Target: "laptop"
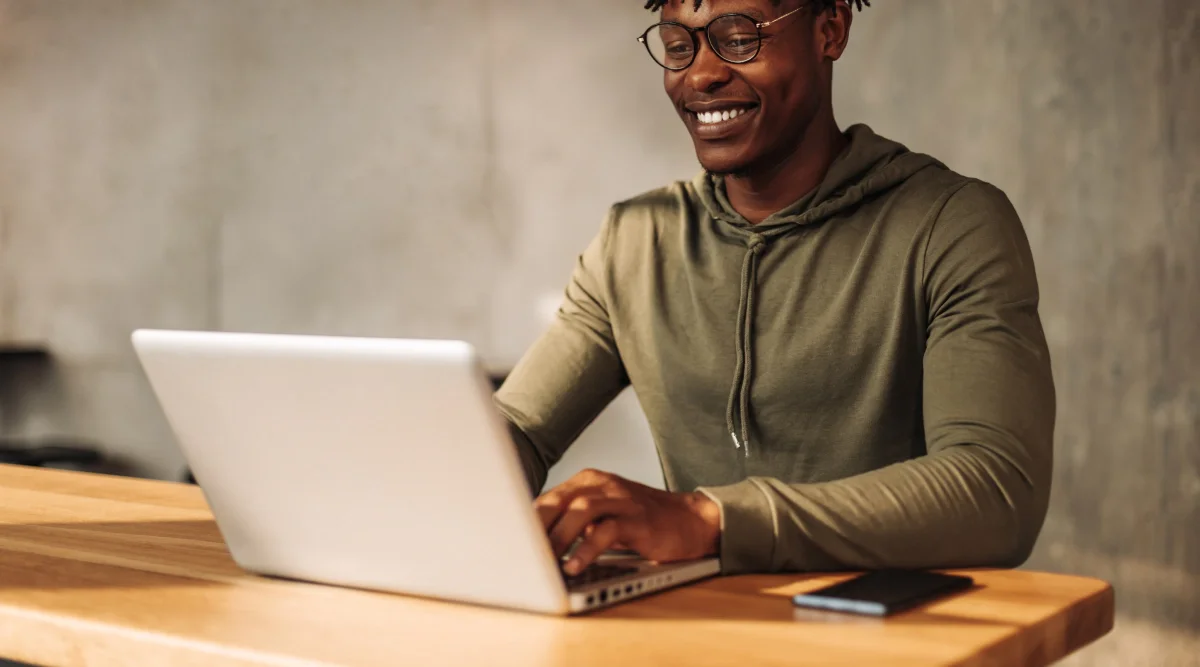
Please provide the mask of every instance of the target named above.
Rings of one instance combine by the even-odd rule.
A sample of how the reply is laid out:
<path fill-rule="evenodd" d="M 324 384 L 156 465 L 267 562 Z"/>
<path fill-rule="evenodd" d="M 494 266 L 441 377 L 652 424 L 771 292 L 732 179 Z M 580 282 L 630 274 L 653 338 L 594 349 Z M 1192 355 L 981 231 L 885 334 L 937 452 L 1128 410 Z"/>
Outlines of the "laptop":
<path fill-rule="evenodd" d="M 236 563 L 247 571 L 268 576 L 559 615 L 593 611 L 719 573 L 719 561 L 713 558 L 657 565 L 630 555 L 608 554 L 576 577 L 565 576 L 539 521 L 507 424 L 493 406 L 490 385 L 475 350 L 466 342 L 182 331 L 137 330 L 131 339 L 147 378 Z"/>

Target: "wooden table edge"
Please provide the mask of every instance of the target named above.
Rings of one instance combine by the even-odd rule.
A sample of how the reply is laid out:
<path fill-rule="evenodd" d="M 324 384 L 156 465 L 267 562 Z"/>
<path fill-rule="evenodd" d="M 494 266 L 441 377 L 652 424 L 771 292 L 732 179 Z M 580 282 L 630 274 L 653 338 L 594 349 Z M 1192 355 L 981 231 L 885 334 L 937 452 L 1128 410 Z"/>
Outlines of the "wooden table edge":
<path fill-rule="evenodd" d="M 1088 609 L 1100 616 L 1096 620 L 1099 632 L 1093 636 L 1085 636 L 1078 632 L 1067 632 L 1068 642 L 1065 646 L 1065 655 L 1057 659 L 1071 655 L 1106 636 L 1114 629 L 1116 612 L 1115 605 L 1116 601 L 1115 590 L 1112 584 L 1104 580 L 1090 577 L 1078 577 L 1101 584 L 1100 590 L 1087 597 L 1077 601 L 1068 609 L 1067 613 L 1074 609 Z"/>
<path fill-rule="evenodd" d="M 1066 627 L 1065 640 L 1059 644 L 1037 643 L 1034 651 L 1028 652 L 1015 664 L 1035 666 L 1047 666 L 1056 664 L 1108 635 L 1115 626 L 1115 589 L 1108 581 L 1094 577 L 1033 570 L 1040 574 L 1049 574 L 1095 585 L 1097 590 L 1033 624 L 1040 626 L 1061 620 Z M 976 657 L 996 652 L 1002 655 L 1012 647 L 1020 647 L 1021 635 L 1017 633 L 1002 638 L 980 650 Z M 973 658 L 957 664 L 974 665 Z M 1008 664 L 985 660 L 983 664 Z"/>

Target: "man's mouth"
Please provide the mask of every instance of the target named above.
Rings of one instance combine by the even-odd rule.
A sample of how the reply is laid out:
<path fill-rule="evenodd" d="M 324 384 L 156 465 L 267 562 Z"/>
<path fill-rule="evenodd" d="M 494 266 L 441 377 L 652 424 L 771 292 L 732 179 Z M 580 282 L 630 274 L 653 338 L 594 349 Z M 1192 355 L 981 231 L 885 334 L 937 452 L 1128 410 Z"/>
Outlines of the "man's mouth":
<path fill-rule="evenodd" d="M 747 127 L 757 111 L 759 105 L 750 103 L 737 103 L 733 104 L 710 105 L 690 107 L 686 109 L 690 127 L 697 138 L 710 139 L 720 139 L 733 136 Z"/>
<path fill-rule="evenodd" d="M 701 125 L 711 125 L 735 119 L 739 116 L 750 111 L 754 107 L 748 106 L 743 106 L 709 111 L 691 112 L 696 118 Z"/>

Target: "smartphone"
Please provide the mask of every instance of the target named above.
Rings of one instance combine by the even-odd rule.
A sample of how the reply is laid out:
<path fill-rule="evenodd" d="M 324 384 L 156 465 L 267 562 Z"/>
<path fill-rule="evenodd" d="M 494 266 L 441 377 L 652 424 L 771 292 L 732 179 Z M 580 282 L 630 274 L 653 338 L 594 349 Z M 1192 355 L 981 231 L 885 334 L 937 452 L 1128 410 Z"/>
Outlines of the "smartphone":
<path fill-rule="evenodd" d="M 919 570 L 880 570 L 867 573 L 842 582 L 807 593 L 794 596 L 793 601 L 795 606 L 873 616 L 887 616 L 966 589 L 973 585 L 973 579 L 967 576 L 951 575 Z"/>

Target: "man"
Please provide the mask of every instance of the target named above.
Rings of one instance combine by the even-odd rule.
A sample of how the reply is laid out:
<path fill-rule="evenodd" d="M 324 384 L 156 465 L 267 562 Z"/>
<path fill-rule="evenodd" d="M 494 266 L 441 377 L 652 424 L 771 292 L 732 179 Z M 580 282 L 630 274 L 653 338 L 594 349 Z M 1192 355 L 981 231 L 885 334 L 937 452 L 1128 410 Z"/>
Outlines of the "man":
<path fill-rule="evenodd" d="M 724 572 L 900 567 L 1015 566 L 1028 557 L 1043 522 L 1049 496 L 1055 399 L 1031 253 L 1018 216 L 1002 192 L 858 126 L 840 131 L 831 106 L 832 67 L 847 47 L 853 14 L 846 0 L 650 0 L 662 18 L 641 39 L 664 73 L 665 90 L 692 137 L 703 172 L 690 183 L 678 183 L 616 204 L 576 266 L 556 321 L 525 355 L 495 398 L 511 424 L 532 489 L 537 493 L 551 467 L 585 426 L 623 389 L 632 384 L 651 426 L 670 491 L 651 489 L 603 472 L 586 471 L 535 500 L 555 550 L 571 554 L 564 570 L 573 575 L 610 547 L 624 547 L 660 562 L 719 554 Z"/>

